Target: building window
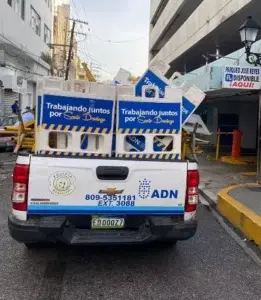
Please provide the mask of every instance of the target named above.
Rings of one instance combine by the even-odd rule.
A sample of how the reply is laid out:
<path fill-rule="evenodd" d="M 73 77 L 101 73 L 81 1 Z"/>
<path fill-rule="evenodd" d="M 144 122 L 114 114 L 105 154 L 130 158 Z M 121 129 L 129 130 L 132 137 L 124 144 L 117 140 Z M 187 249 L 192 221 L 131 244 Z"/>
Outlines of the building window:
<path fill-rule="evenodd" d="M 25 14 L 25 0 L 7 0 L 7 2 L 20 17 L 24 20 Z"/>
<path fill-rule="evenodd" d="M 25 19 L 25 0 L 21 0 L 21 17 L 24 21 Z"/>
<path fill-rule="evenodd" d="M 18 14 L 20 14 L 20 10 L 21 6 L 20 7 L 20 3 L 21 5 L 20 0 L 13 0 L 13 7 L 14 11 Z"/>
<path fill-rule="evenodd" d="M 39 15 L 31 5 L 31 26 L 34 31 L 35 31 L 38 36 L 40 36 L 41 32 L 41 19 Z"/>
<path fill-rule="evenodd" d="M 50 9 L 51 11 L 52 9 L 52 5 L 51 0 L 44 0 L 46 4 Z"/>
<path fill-rule="evenodd" d="M 51 42 L 51 32 L 47 25 L 45 23 L 44 28 L 44 42 L 49 45 Z"/>

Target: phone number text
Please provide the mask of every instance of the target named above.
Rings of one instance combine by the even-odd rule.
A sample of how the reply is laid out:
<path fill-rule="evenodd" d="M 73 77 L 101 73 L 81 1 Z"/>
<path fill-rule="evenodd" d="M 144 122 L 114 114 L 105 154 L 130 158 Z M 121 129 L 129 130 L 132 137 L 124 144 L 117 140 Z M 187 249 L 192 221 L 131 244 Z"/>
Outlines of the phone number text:
<path fill-rule="evenodd" d="M 135 202 L 136 198 L 135 195 L 93 195 L 87 194 L 85 198 L 85 200 L 92 201 L 98 201 L 98 206 L 112 206 L 121 207 L 119 206 L 128 207 L 135 206 Z"/>

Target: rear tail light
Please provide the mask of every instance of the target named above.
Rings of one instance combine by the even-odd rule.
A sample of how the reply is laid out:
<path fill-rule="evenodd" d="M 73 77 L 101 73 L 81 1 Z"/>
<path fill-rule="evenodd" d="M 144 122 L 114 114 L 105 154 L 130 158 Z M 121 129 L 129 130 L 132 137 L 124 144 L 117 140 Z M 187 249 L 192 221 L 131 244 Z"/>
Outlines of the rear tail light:
<path fill-rule="evenodd" d="M 27 165 L 22 165 L 18 164 L 14 167 L 13 178 L 13 182 L 12 199 L 11 197 L 12 205 L 14 210 L 22 211 L 26 211 L 27 209 L 28 188 L 29 174 L 29 166 Z"/>
<path fill-rule="evenodd" d="M 186 200 L 185 211 L 188 212 L 192 212 L 196 210 L 199 198 L 198 192 L 199 180 L 199 173 L 197 170 L 187 171 L 187 187 Z"/>

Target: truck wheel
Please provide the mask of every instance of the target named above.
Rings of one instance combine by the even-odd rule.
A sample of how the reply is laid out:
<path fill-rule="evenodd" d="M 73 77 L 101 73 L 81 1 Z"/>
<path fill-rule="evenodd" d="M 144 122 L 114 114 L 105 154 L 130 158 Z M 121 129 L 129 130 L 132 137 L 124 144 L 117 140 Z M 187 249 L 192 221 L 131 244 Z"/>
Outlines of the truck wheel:
<path fill-rule="evenodd" d="M 45 243 L 35 242 L 33 243 L 24 243 L 25 246 L 29 249 L 38 249 L 46 247 L 46 244 Z"/>

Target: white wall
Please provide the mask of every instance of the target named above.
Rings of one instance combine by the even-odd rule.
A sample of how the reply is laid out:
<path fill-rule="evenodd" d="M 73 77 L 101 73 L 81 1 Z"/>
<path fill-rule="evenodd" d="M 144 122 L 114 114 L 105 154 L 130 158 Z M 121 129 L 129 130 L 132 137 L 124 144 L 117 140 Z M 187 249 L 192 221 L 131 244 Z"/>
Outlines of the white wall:
<path fill-rule="evenodd" d="M 44 0 L 29 0 L 25 1 L 26 5 L 25 14 L 25 21 L 8 5 L 6 0 L 1 0 L 0 17 L 0 33 L 9 39 L 14 43 L 20 48 L 34 54 L 35 55 L 40 56 L 41 52 L 46 52 L 51 49 L 44 43 L 44 24 L 46 24 L 52 32 L 52 13 L 50 9 Z M 41 18 L 41 36 L 38 36 L 31 27 L 30 23 L 31 19 L 31 4 L 37 12 Z"/>
<path fill-rule="evenodd" d="M 4 89 L 0 88 L 0 117 L 4 116 Z"/>
<path fill-rule="evenodd" d="M 154 58 L 153 60 L 162 60 L 168 63 L 173 61 L 189 49 L 207 35 L 220 25 L 221 23 L 226 21 L 229 17 L 233 15 L 253 0 L 204 0 L 199 6 L 191 15 L 188 19 L 173 36 L 165 45 L 161 50 Z M 156 35 L 161 33 L 159 32 L 154 34 Z"/>
<path fill-rule="evenodd" d="M 33 108 L 36 103 L 36 100 L 34 96 L 35 84 L 31 82 L 28 82 L 27 87 L 27 94 L 23 95 L 22 94 L 21 105 L 21 109 L 23 113 L 28 105 L 30 108 Z"/>
<path fill-rule="evenodd" d="M 258 102 L 254 103 L 244 103 L 240 106 L 240 110 L 239 127 L 243 132 L 242 143 L 242 147 L 245 148 L 255 148 L 256 146 L 256 139 L 258 120 L 257 111 L 258 113 Z"/>
<path fill-rule="evenodd" d="M 49 46 L 44 41 L 44 27 L 46 23 L 52 34 L 52 13 L 51 8 L 46 4 L 45 0 L 25 0 L 25 16 L 24 21 L 21 17 L 21 12 L 19 13 L 14 11 L 13 7 L 10 7 L 6 0 L 1 0 L 0 11 L 0 49 L 3 48 L 5 55 L 6 68 L 0 66 L 0 74 L 2 75 L 7 74 L 21 76 L 27 80 L 28 94 L 22 96 L 22 103 L 21 101 L 22 111 L 27 106 L 33 106 L 35 103 L 36 92 L 35 83 L 39 75 L 49 75 L 50 66 L 40 59 L 41 52 L 49 52 L 50 50 Z M 39 37 L 31 27 L 31 5 L 41 18 L 41 26 L 40 35 Z M 10 41 L 15 47 L 9 45 Z M 5 41 L 5 36 L 9 41 Z M 21 48 L 24 52 L 20 52 Z M 1 48 L 1 43 L 4 44 Z"/>
<path fill-rule="evenodd" d="M 35 61 L 31 59 L 25 59 L 23 55 L 22 55 L 15 57 L 8 55 L 8 53 L 5 53 L 5 63 L 7 64 L 7 68 L 3 67 L 1 68 L 0 66 L 0 75 L 12 75 L 21 76 L 25 79 L 31 81 L 36 82 L 37 78 L 37 76 L 41 76 L 41 75 L 45 76 L 49 75 L 50 66 L 44 62 L 35 58 L 36 60 Z M 1 44 L 0 47 L 1 49 Z"/>

